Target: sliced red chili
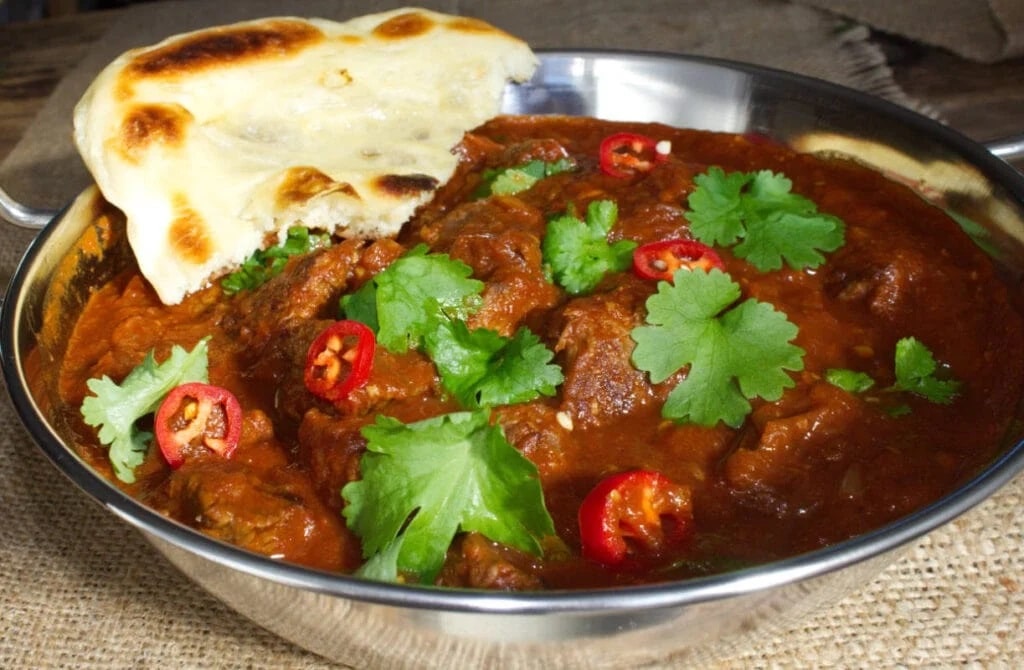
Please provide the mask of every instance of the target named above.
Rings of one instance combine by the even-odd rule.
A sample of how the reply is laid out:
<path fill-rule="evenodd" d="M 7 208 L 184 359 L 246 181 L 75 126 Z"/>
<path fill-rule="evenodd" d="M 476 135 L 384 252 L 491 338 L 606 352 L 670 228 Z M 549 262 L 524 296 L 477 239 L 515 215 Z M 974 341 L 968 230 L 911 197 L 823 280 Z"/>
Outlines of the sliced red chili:
<path fill-rule="evenodd" d="M 640 277 L 646 279 L 671 281 L 676 271 L 683 267 L 693 270 L 698 269 L 709 271 L 714 267 L 724 271 L 724 264 L 716 252 L 710 247 L 698 242 L 679 239 L 672 239 L 642 245 L 634 251 L 633 260 L 634 272 Z"/>
<path fill-rule="evenodd" d="M 599 167 L 604 173 L 617 178 L 627 178 L 638 173 L 649 172 L 656 163 L 666 160 L 668 155 L 667 143 L 662 144 L 647 136 L 634 133 L 623 132 L 610 135 L 603 140 L 599 149 Z"/>
<path fill-rule="evenodd" d="M 689 536 L 692 524 L 691 498 L 689 489 L 674 483 L 659 472 L 647 470 L 633 470 L 610 476 L 599 483 L 585 498 L 579 509 L 578 516 L 583 556 L 608 566 L 621 566 L 631 559 L 646 559 L 657 558 L 668 548 L 679 545 Z"/>
<path fill-rule="evenodd" d="M 319 334 L 309 347 L 304 374 L 304 382 L 307 389 L 316 396 L 332 402 L 344 400 L 351 392 L 366 384 L 370 374 L 376 345 L 374 332 L 360 321 L 344 320 L 335 323 Z"/>
<path fill-rule="evenodd" d="M 231 458 L 240 440 L 242 420 L 242 412 L 238 399 L 225 388 L 208 384 L 195 382 L 179 385 L 168 394 L 156 412 L 154 430 L 157 443 L 167 463 L 174 469 L 184 464 L 187 448 L 204 446 L 225 458 Z"/>

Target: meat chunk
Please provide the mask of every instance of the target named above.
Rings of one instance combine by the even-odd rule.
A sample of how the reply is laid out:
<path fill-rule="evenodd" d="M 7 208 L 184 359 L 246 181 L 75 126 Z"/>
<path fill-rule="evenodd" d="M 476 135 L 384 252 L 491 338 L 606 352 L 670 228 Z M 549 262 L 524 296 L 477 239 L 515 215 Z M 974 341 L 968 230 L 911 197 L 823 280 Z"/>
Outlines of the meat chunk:
<path fill-rule="evenodd" d="M 497 409 L 498 422 L 504 429 L 507 439 L 537 467 L 543 480 L 545 476 L 559 474 L 566 466 L 566 460 L 573 437 L 573 424 L 570 416 L 545 402 L 531 402 L 511 405 Z"/>
<path fill-rule="evenodd" d="M 980 290 L 985 283 L 980 278 L 990 270 L 977 260 L 977 253 L 936 251 L 921 247 L 919 242 L 911 238 L 905 244 L 894 238 L 891 244 L 841 249 L 824 269 L 824 293 L 835 301 L 835 305 L 846 310 L 866 310 L 871 317 L 899 331 L 913 332 L 926 329 L 945 330 L 950 321 L 968 320 L 965 325 L 974 327 L 977 314 L 970 306 L 990 298 Z M 947 295 L 944 301 L 934 299 L 938 291 Z M 892 236 L 910 236 L 905 230 Z M 854 230 L 851 235 L 863 232 Z M 955 304 L 957 311 L 950 311 Z"/>
<path fill-rule="evenodd" d="M 654 392 L 645 374 L 632 365 L 630 358 L 634 345 L 629 333 L 642 322 L 642 306 L 646 293 L 636 289 L 634 284 L 628 283 L 607 294 L 595 294 L 573 300 L 562 310 L 561 318 L 562 324 L 555 351 L 563 360 L 565 379 L 562 389 L 564 408 L 578 427 L 600 426 L 615 418 L 633 413 L 640 405 L 650 401 Z"/>
<path fill-rule="evenodd" d="M 481 134 L 471 132 L 466 134 L 457 149 L 463 161 L 472 165 L 474 170 L 483 170 L 486 166 L 495 167 L 508 167 L 521 165 L 534 160 L 553 162 L 570 157 L 569 152 L 561 142 L 551 138 L 535 138 L 504 145 Z"/>
<path fill-rule="evenodd" d="M 235 311 L 225 323 L 226 329 L 245 347 L 259 352 L 287 323 L 333 315 L 338 298 L 351 281 L 353 270 L 361 254 L 362 241 L 347 241 L 327 249 L 292 260 L 287 271 L 273 278 L 258 289 L 242 293 L 234 303 Z"/>
<path fill-rule="evenodd" d="M 374 415 L 368 411 L 342 414 L 330 408 L 311 407 L 302 418 L 298 431 L 298 460 L 307 468 L 316 491 L 328 507 L 339 510 L 342 505 L 340 491 L 343 486 L 359 477 L 359 459 L 366 448 L 366 442 L 360 433 L 362 427 L 374 421 Z M 405 423 L 412 422 L 451 411 L 453 407 L 444 400 L 428 392 L 414 393 L 402 398 L 393 398 L 386 402 L 385 414 Z"/>
<path fill-rule="evenodd" d="M 437 395 L 439 386 L 435 365 L 423 353 L 413 350 L 402 353 L 396 353 L 377 346 L 368 382 L 364 386 L 355 390 L 350 394 L 344 408 L 346 413 L 357 414 L 366 414 L 378 409 L 383 410 L 386 406 L 390 415 L 404 414 L 396 406 L 406 400 L 417 405 L 425 398 Z"/>
<path fill-rule="evenodd" d="M 338 411 L 347 415 L 365 415 L 392 403 L 408 399 L 416 400 L 436 393 L 438 384 L 436 370 L 431 361 L 416 351 L 395 353 L 378 346 L 375 351 L 369 377 L 365 385 L 350 392 L 346 399 L 338 405 Z M 331 325 L 331 321 L 312 321 L 294 324 L 294 330 L 281 332 L 279 345 L 269 349 L 265 357 L 255 362 L 249 373 L 255 378 L 272 378 L 278 389 L 275 401 L 276 408 L 281 415 L 295 422 L 301 421 L 311 407 L 329 407 L 329 402 L 318 399 L 306 389 L 304 378 L 306 359 L 309 346 L 321 331 Z"/>
<path fill-rule="evenodd" d="M 257 289 L 240 295 L 234 304 L 234 311 L 225 321 L 225 328 L 250 354 L 250 359 L 260 356 L 277 335 L 292 328 L 294 323 L 316 319 L 332 319 L 338 317 L 338 301 L 343 293 L 356 287 L 404 253 L 404 248 L 392 239 L 382 239 L 369 244 L 362 240 L 346 240 L 327 249 L 300 257 L 292 261 L 287 270 Z"/>
<path fill-rule="evenodd" d="M 482 295 L 483 305 L 469 320 L 470 327 L 491 329 L 510 337 L 530 315 L 555 306 L 562 297 L 557 288 L 546 279 L 542 267 L 542 256 L 539 237 L 530 232 L 513 229 L 494 233 L 488 232 L 461 236 L 451 250 L 452 257 L 462 260 L 473 267 L 475 277 L 487 282 Z"/>
<path fill-rule="evenodd" d="M 529 316 L 557 305 L 561 294 L 544 276 L 541 243 L 546 227 L 541 211 L 514 197 L 492 197 L 463 204 L 419 229 L 419 236 L 428 242 L 435 251 L 445 253 L 470 266 L 474 277 L 487 283 L 482 296 L 484 304 L 471 320 L 470 327 L 486 327 L 508 336 Z"/>
<path fill-rule="evenodd" d="M 342 418 L 314 408 L 305 415 L 298 431 L 299 459 L 307 468 L 314 486 L 321 500 L 329 507 L 337 511 L 341 510 L 343 501 L 340 492 L 344 485 L 359 478 L 359 459 L 366 447 L 366 442 L 359 432 L 360 428 L 370 421 L 367 417 Z"/>
<path fill-rule="evenodd" d="M 818 382 L 789 393 L 779 402 L 761 406 L 751 417 L 751 422 L 757 433 L 753 448 L 742 446 L 731 454 L 725 462 L 725 474 L 728 482 L 735 488 L 746 490 L 758 489 L 779 492 L 788 490 L 794 483 L 811 476 L 815 466 L 828 458 L 828 452 L 840 453 L 843 449 L 834 441 L 841 440 L 853 423 L 868 419 L 861 399 L 826 382 Z"/>
<path fill-rule="evenodd" d="M 279 416 L 297 424 L 307 410 L 319 402 L 305 389 L 304 372 L 308 349 L 316 336 L 339 318 L 339 299 L 345 291 L 354 289 L 388 266 L 404 253 L 405 248 L 393 240 L 383 239 L 367 245 L 364 241 L 347 240 L 326 250 L 297 259 L 288 270 L 255 291 L 243 295 L 235 302 L 235 311 L 225 319 L 225 330 L 237 341 L 239 362 L 246 378 L 265 388 L 277 388 L 272 402 Z M 367 386 L 358 393 L 348 410 L 354 412 L 368 411 L 368 407 L 406 392 L 415 395 L 431 389 L 432 372 L 420 374 L 423 366 L 414 362 L 394 363 L 387 351 L 381 351 L 373 366 L 378 372 Z M 389 383 L 401 376 L 400 384 Z M 394 368 L 406 366 L 399 374 Z"/>
<path fill-rule="evenodd" d="M 543 587 L 535 560 L 527 554 L 488 539 L 478 533 L 469 533 L 456 540 L 449 552 L 447 560 L 437 579 L 438 585 L 477 588 L 505 591 L 537 590 Z"/>
<path fill-rule="evenodd" d="M 535 138 L 507 145 L 498 156 L 497 164 L 509 166 L 521 165 L 534 160 L 539 160 L 547 162 L 555 162 L 559 160 L 568 158 L 570 154 L 560 142 L 552 138 Z"/>
<path fill-rule="evenodd" d="M 506 230 L 521 230 L 532 233 L 540 239 L 547 227 L 540 210 L 514 197 L 492 197 L 460 204 L 449 210 L 438 212 L 438 216 L 425 220 L 421 217 L 411 226 L 419 240 L 429 245 L 433 251 L 447 253 L 451 247 L 463 233 L 478 234 L 490 233 L 494 234 Z"/>
<path fill-rule="evenodd" d="M 876 316 L 890 319 L 898 316 L 913 300 L 921 277 L 927 273 L 928 261 L 918 252 L 899 249 L 890 251 L 883 257 L 859 266 L 855 269 L 847 269 L 838 264 L 829 282 L 837 298 L 842 302 L 853 303 L 861 302 Z"/>
<path fill-rule="evenodd" d="M 284 468 L 262 471 L 237 460 L 201 459 L 173 472 L 168 481 L 169 504 L 168 515 L 213 537 L 268 556 L 328 570 L 348 570 L 356 568 L 359 561 L 359 543 L 343 525 L 339 517 L 320 503 L 303 474 L 293 469 Z"/>

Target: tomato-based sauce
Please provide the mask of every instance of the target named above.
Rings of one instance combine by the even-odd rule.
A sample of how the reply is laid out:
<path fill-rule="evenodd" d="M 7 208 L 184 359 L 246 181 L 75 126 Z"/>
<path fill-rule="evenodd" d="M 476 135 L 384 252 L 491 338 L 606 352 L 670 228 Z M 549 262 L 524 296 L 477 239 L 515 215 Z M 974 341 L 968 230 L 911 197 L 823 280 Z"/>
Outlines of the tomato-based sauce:
<path fill-rule="evenodd" d="M 125 273 L 96 291 L 75 329 L 61 373 L 62 400 L 76 407 L 88 393 L 86 380 L 102 375 L 120 380 L 152 350 L 160 361 L 175 344 L 188 348 L 209 336 L 209 381 L 235 394 L 243 410 L 241 441 L 230 459 L 200 449 L 174 470 L 153 447 L 125 490 L 165 514 L 214 537 L 284 560 L 335 571 L 353 572 L 362 563 L 360 538 L 345 525 L 341 488 L 358 478 L 366 441 L 360 431 L 382 413 L 407 423 L 459 410 L 458 402 L 443 391 L 433 361 L 418 349 L 396 352 L 377 346 L 370 374 L 340 404 L 311 393 L 303 380 L 311 343 L 339 317 L 339 302 L 419 243 L 466 264 L 483 284 L 482 303 L 466 323 L 507 336 L 526 326 L 551 350 L 565 377 L 555 395 L 493 408 L 508 441 L 536 466 L 556 535 L 542 540 L 543 558 L 506 546 L 473 532 L 457 534 L 437 581 L 442 584 L 509 589 L 574 588 L 677 579 L 729 570 L 813 550 L 877 528 L 941 497 L 978 471 L 1006 444 L 1024 381 L 1024 326 L 991 262 L 944 211 L 907 188 L 854 163 L 815 157 L 736 135 L 569 118 L 501 117 L 465 136 L 458 172 L 393 240 L 343 240 L 291 260 L 283 272 L 258 288 L 227 296 L 217 285 L 165 307 L 138 272 Z M 608 273 L 593 289 L 574 296 L 552 281 L 541 250 L 549 220 L 570 209 L 582 214 L 593 200 L 614 200 L 619 215 L 607 238 L 645 245 L 694 238 L 685 214 L 696 177 L 711 165 L 729 172 L 770 170 L 790 178 L 793 190 L 845 224 L 845 242 L 815 268 L 760 270 L 726 245 L 712 245 L 715 260 L 740 288 L 743 298 L 770 304 L 799 329 L 792 343 L 804 350 L 802 369 L 788 372 L 793 383 L 778 400 L 751 399 L 752 410 L 739 427 L 676 422 L 661 415 L 665 399 L 687 370 L 657 384 L 633 362 L 633 330 L 642 325 L 659 277 L 640 276 L 631 268 Z M 579 509 L 587 495 L 607 477 L 634 470 L 658 473 L 685 504 L 685 530 L 654 560 L 611 566 L 581 552 Z M 959 389 L 950 404 L 936 403 L 913 393 L 853 393 L 825 380 L 828 369 L 852 369 L 869 374 L 879 390 L 893 386 L 895 343 L 910 336 L 924 343 Z M 516 194 L 478 197 L 484 170 L 570 158 L 575 168 L 545 177 Z M 671 143 L 671 154 L 617 164 L 644 168 L 613 175 L 601 169 L 601 140 L 623 131 Z M 82 424 L 80 450 L 98 469 L 114 475 L 94 429 Z"/>

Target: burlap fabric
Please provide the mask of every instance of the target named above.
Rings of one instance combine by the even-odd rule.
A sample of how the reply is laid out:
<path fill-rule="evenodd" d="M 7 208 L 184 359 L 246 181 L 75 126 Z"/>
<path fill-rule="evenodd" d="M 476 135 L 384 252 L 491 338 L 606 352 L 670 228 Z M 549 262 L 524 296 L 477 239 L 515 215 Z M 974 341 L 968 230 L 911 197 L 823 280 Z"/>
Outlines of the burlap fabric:
<path fill-rule="evenodd" d="M 136 532 L 94 504 L 58 473 L 32 444 L 4 396 L 0 412 L 0 668 L 325 668 L 334 666 L 262 630 L 208 595 L 171 567 Z M 1017 655 L 1024 645 L 1021 533 L 1016 516 L 1024 494 L 1024 479 L 1018 478 L 982 506 L 916 543 L 905 556 L 863 589 L 796 626 L 743 648 L 726 651 L 716 667 L 1017 667 Z M 879 51 L 864 41 L 865 28 L 836 32 L 834 18 L 799 5 L 749 0 L 651 2 L 639 9 L 613 2 L 550 4 L 541 0 L 512 2 L 427 2 L 422 5 L 483 17 L 541 46 L 584 46 L 653 49 L 731 57 L 810 74 L 908 102 L 892 84 Z M 86 178 L 67 140 L 69 109 L 95 71 L 121 50 L 196 26 L 283 12 L 281 3 L 260 0 L 246 3 L 174 3 L 141 6 L 125 13 L 75 72 L 65 80 L 17 148 L 0 167 L 0 182 L 25 201 L 54 207 L 76 193 Z M 369 10 L 371 3 L 346 0 L 335 2 L 306 0 L 287 4 L 288 13 L 340 18 Z M 5 284 L 31 235 L 0 226 L 0 280 Z M 372 9 L 395 7 L 397 3 L 372 3 Z"/>

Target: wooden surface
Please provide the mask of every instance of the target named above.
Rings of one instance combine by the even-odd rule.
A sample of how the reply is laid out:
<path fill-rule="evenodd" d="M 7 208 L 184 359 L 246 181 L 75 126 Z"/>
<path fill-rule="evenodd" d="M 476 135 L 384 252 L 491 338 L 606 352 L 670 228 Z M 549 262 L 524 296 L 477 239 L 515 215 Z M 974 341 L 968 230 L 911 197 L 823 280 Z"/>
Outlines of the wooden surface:
<path fill-rule="evenodd" d="M 1024 133 L 1024 57 L 989 65 L 967 61 L 948 52 L 884 36 L 878 35 L 875 39 L 883 46 L 897 82 L 909 96 L 932 106 L 946 123 L 976 140 L 982 142 Z"/>
<path fill-rule="evenodd" d="M 896 80 L 910 96 L 930 105 L 950 125 L 980 142 L 1024 132 L 1024 58 L 991 65 L 972 63 L 945 52 L 900 40 L 878 36 L 889 57 Z M 74 66 L 95 40 L 99 39 L 121 9 L 77 14 L 35 22 L 16 23 L 0 26 L 0 161 L 8 154 L 62 76 Z"/>
<path fill-rule="evenodd" d="M 0 26 L 0 160 L 6 157 L 62 77 L 77 64 L 93 43 L 101 37 L 116 14 L 115 11 L 84 13 L 41 21 L 16 23 Z"/>

